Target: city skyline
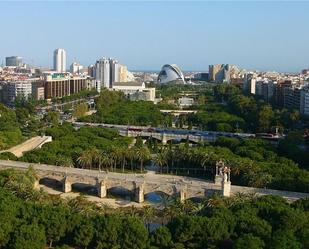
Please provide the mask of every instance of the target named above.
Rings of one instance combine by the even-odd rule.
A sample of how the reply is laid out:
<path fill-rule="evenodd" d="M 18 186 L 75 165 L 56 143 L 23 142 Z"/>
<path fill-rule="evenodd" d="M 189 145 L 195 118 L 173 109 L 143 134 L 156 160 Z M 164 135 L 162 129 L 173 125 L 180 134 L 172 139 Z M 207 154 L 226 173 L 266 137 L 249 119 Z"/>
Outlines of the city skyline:
<path fill-rule="evenodd" d="M 10 25 L 5 25 L 2 31 L 9 39 L 4 39 L 0 48 L 1 63 L 8 56 L 17 55 L 23 57 L 26 63 L 52 68 L 52 52 L 58 47 L 64 48 L 67 53 L 67 67 L 73 62 L 78 62 L 86 66 L 90 65 L 103 56 L 116 58 L 133 70 L 140 70 L 159 71 L 162 65 L 175 63 L 185 71 L 207 71 L 209 64 L 235 64 L 241 68 L 263 70 L 274 70 L 284 72 L 297 72 L 309 66 L 309 51 L 306 46 L 309 42 L 309 35 L 305 33 L 309 18 L 306 14 L 309 3 L 301 2 L 292 3 L 286 2 L 195 2 L 191 3 L 183 2 L 93 2 L 90 6 L 83 2 L 66 3 L 62 2 L 52 3 L 27 2 L 17 3 L 2 2 L 0 5 L 3 10 L 3 19 L 10 20 Z M 104 15 L 100 12 L 104 9 Z"/>

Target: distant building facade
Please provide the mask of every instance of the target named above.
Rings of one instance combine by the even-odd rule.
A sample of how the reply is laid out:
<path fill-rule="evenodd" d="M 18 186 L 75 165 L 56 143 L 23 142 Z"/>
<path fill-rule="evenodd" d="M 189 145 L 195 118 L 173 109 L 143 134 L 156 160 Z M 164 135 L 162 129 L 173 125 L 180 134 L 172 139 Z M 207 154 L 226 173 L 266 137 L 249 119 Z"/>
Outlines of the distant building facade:
<path fill-rule="evenodd" d="M 6 57 L 6 66 L 11 67 L 22 67 L 23 65 L 22 57 L 16 56 L 9 56 L 11 57 Z"/>
<path fill-rule="evenodd" d="M 115 82 L 112 89 L 114 90 L 123 92 L 130 100 L 139 100 L 150 101 L 154 102 L 155 100 L 155 88 L 146 88 L 144 82 Z"/>
<path fill-rule="evenodd" d="M 6 82 L 8 83 L 5 85 L 4 86 L 4 93 L 6 96 L 6 100 L 7 104 L 12 105 L 17 98 L 17 97 L 21 97 L 27 99 L 31 97 L 32 93 L 32 86 L 31 81 L 14 81 L 10 82 Z"/>
<path fill-rule="evenodd" d="M 84 66 L 76 62 L 73 62 L 70 67 L 70 72 L 73 74 L 81 74 L 84 67 L 82 67 Z"/>
<path fill-rule="evenodd" d="M 86 89 L 87 89 L 88 83 L 87 78 L 85 77 L 72 77 L 67 73 L 48 73 L 44 75 L 44 81 L 45 99 L 60 98 L 74 94 Z"/>

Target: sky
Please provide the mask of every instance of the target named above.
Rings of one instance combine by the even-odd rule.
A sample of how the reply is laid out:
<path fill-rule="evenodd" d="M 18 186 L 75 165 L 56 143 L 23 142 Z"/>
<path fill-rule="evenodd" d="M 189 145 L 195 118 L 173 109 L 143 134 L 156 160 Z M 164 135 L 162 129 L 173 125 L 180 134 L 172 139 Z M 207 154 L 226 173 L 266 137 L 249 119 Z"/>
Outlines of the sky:
<path fill-rule="evenodd" d="M 99 1 L 85 2 L 70 1 L 0 2 L 0 63 L 7 56 L 15 55 L 22 56 L 26 62 L 44 67 L 52 67 L 53 51 L 57 48 L 64 48 L 67 53 L 68 64 L 77 61 L 84 65 L 92 64 L 101 57 L 113 57 L 132 70 L 154 70 L 159 71 L 164 64 L 178 64 L 184 71 L 208 71 L 208 64 L 233 64 L 246 69 L 271 70 L 290 72 L 298 72 L 302 69 L 309 68 L 309 2 L 298 2 L 290 1 L 152 1 Z"/>

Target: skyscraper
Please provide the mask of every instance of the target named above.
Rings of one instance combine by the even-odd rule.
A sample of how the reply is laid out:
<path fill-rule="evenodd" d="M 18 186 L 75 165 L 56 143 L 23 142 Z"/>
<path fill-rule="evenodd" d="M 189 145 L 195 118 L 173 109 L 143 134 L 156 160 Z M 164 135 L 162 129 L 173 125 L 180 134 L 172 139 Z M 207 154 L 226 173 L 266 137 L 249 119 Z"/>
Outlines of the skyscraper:
<path fill-rule="evenodd" d="M 118 61 L 111 58 L 109 59 L 110 69 L 110 87 L 112 87 L 112 84 L 115 82 L 119 82 L 119 63 Z"/>
<path fill-rule="evenodd" d="M 99 84 L 101 88 L 106 87 L 104 88 L 109 88 L 111 87 L 110 80 L 110 65 L 109 60 L 105 58 L 102 58 L 96 62 L 95 67 L 95 76 L 97 83 L 98 84 Z"/>
<path fill-rule="evenodd" d="M 54 52 L 54 70 L 57 72 L 66 72 L 66 53 L 64 49 L 56 49 Z"/>

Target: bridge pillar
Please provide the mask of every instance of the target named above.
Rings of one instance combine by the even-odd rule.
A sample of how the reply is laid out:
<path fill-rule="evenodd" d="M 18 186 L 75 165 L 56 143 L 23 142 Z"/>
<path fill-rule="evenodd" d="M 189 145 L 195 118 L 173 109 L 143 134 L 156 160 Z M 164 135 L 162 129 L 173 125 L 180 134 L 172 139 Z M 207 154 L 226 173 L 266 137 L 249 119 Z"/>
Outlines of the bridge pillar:
<path fill-rule="evenodd" d="M 215 185 L 218 185 L 222 184 L 222 176 L 221 176 L 217 174 L 216 173 L 214 181 Z"/>
<path fill-rule="evenodd" d="M 101 181 L 97 180 L 97 186 L 98 196 L 101 198 L 103 198 L 107 196 L 107 190 L 106 181 L 104 180 Z"/>
<path fill-rule="evenodd" d="M 167 140 L 166 135 L 165 133 L 162 133 L 161 140 L 162 144 L 165 145 L 167 144 Z"/>
<path fill-rule="evenodd" d="M 64 193 L 67 193 L 72 191 L 72 185 L 67 176 L 66 175 L 62 181 L 63 184 L 62 189 Z"/>
<path fill-rule="evenodd" d="M 33 186 L 33 189 L 39 189 L 39 179 L 35 179 Z"/>
<path fill-rule="evenodd" d="M 230 197 L 231 191 L 231 183 L 230 179 L 227 180 L 224 176 L 222 179 L 222 196 L 225 197 Z"/>
<path fill-rule="evenodd" d="M 136 202 L 140 203 L 144 202 L 144 183 L 140 183 L 134 182 L 135 200 Z"/>

